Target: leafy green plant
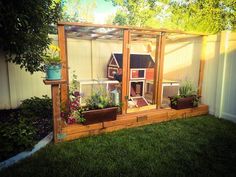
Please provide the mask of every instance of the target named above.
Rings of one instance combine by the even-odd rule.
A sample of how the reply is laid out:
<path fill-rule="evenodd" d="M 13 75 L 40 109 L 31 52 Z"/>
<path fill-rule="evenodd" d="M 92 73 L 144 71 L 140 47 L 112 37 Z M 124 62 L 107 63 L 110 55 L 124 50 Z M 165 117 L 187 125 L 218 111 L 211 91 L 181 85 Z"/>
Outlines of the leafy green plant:
<path fill-rule="evenodd" d="M 0 151 L 0 159 L 4 159 L 8 156 L 17 152 L 19 152 L 32 147 L 36 141 L 35 139 L 36 131 L 34 127 L 30 124 L 28 122 L 25 118 L 21 117 L 19 121 L 14 123 L 8 122 L 0 125 L 0 142 L 1 146 Z"/>
<path fill-rule="evenodd" d="M 180 97 L 181 99 L 181 96 L 177 95 L 172 97 L 171 96 L 170 100 L 173 105 L 177 105 L 177 102 Z"/>
<path fill-rule="evenodd" d="M 178 99 L 183 98 L 189 97 L 193 97 L 193 105 L 194 107 L 197 106 L 200 100 L 198 94 L 197 96 L 197 92 L 196 89 L 191 81 L 187 80 L 180 86 L 179 91 L 179 95 L 176 95 L 172 97 L 170 97 L 171 104 L 173 105 L 177 105 L 178 101 Z"/>
<path fill-rule="evenodd" d="M 193 95 L 193 105 L 194 107 L 198 106 L 198 105 L 200 101 L 200 97 L 197 95 Z"/>
<path fill-rule="evenodd" d="M 5 119 L 1 120 L 0 125 L 0 160 L 7 158 L 19 152 L 27 149 L 32 147 L 36 142 L 46 136 L 50 132 L 52 131 L 52 101 L 48 96 L 44 95 L 42 98 L 37 97 L 33 97 L 28 99 L 23 100 L 21 105 L 15 110 L 7 111 L 4 115 Z M 3 112 L 1 109 L 0 114 Z"/>
<path fill-rule="evenodd" d="M 84 118 L 83 113 L 86 109 L 87 108 L 79 107 L 77 110 L 72 112 L 70 116 L 74 118 L 75 119 L 77 123 L 81 123 L 85 122 L 86 119 Z"/>
<path fill-rule="evenodd" d="M 24 117 L 26 122 L 32 125 L 36 130 L 36 134 L 34 138 L 38 140 L 45 136 L 51 131 L 52 131 L 52 101 L 47 95 L 43 95 L 42 98 L 36 97 L 32 97 L 23 101 L 19 108 L 20 112 L 19 113 L 19 117 Z"/>
<path fill-rule="evenodd" d="M 53 45 L 49 45 L 49 50 L 46 51 L 43 55 L 44 56 L 42 56 L 46 65 L 55 65 L 60 64 L 61 61 L 59 56 L 60 48 L 57 46 Z"/>
<path fill-rule="evenodd" d="M 94 92 L 91 96 L 91 97 L 86 100 L 86 107 L 90 110 L 97 109 L 101 109 L 109 107 L 115 106 L 112 101 L 111 97 L 110 96 L 107 92 L 102 89 L 97 89 L 99 90 L 95 91 Z"/>
<path fill-rule="evenodd" d="M 179 93 L 181 97 L 185 97 L 189 96 L 194 95 L 196 94 L 196 90 L 193 85 L 194 84 L 190 81 L 186 80 L 180 87 L 179 89 Z"/>
<path fill-rule="evenodd" d="M 92 110 L 97 109 L 101 109 L 116 106 L 113 102 L 111 97 L 109 93 L 100 85 L 99 84 L 100 88 L 94 89 L 92 95 L 87 99 L 85 100 L 86 104 L 85 106 L 81 106 L 80 101 L 81 94 L 78 90 L 77 80 L 77 76 L 73 70 L 72 81 L 70 85 L 69 97 L 70 95 L 69 110 L 68 112 L 63 106 L 65 105 L 62 105 L 62 112 L 61 114 L 68 124 L 79 123 L 85 122 L 84 114 L 84 111 Z"/>
<path fill-rule="evenodd" d="M 51 119 L 52 117 L 52 101 L 47 95 L 43 95 L 42 98 L 36 97 L 32 97 L 28 99 L 23 100 L 21 105 L 19 107 L 21 116 L 26 117 L 26 118 L 31 120 L 34 119 L 47 118 Z"/>
<path fill-rule="evenodd" d="M 80 90 L 78 88 L 78 84 L 77 80 L 78 76 L 76 75 L 75 71 L 73 71 L 71 85 L 70 83 L 69 95 L 73 97 L 75 96 L 74 93 L 74 92 Z"/>

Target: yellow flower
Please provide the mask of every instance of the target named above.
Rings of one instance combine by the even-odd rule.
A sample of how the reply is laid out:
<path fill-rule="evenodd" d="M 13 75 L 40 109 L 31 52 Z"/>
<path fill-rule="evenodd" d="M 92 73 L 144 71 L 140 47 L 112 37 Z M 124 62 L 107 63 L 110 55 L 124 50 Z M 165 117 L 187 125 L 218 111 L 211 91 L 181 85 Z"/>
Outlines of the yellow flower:
<path fill-rule="evenodd" d="M 58 46 L 54 45 L 51 44 L 49 47 L 50 50 L 54 51 L 58 51 L 59 53 L 60 49 Z"/>
<path fill-rule="evenodd" d="M 59 53 L 60 51 L 60 49 L 57 45 L 56 49 Z"/>

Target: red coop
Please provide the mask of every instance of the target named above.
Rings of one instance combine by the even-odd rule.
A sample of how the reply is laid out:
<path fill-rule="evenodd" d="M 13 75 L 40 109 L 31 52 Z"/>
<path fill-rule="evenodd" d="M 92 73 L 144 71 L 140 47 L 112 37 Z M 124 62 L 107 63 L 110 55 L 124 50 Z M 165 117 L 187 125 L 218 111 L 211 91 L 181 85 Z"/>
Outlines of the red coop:
<path fill-rule="evenodd" d="M 130 81 L 129 98 L 137 104 L 135 105 L 139 107 L 142 106 L 147 105 L 152 102 L 153 91 L 154 69 L 155 64 L 150 54 L 130 54 Z M 107 67 L 107 76 L 108 78 L 113 80 L 117 80 L 121 83 L 122 77 L 122 60 L 123 58 L 122 53 L 112 53 Z"/>

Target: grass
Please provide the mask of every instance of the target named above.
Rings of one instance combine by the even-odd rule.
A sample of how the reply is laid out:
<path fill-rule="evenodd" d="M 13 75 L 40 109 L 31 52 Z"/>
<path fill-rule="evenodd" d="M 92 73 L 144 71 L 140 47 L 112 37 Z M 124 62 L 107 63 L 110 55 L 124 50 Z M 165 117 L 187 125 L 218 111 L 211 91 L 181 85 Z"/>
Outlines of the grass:
<path fill-rule="evenodd" d="M 215 118 L 212 116 L 202 116 L 200 117 L 173 121 L 130 129 L 123 130 L 107 134 L 81 139 L 71 142 L 62 143 L 55 145 L 51 144 L 29 158 L 11 167 L 0 172 L 0 177 L 9 177 L 14 176 L 21 177 L 49 177 L 53 176 L 58 177 L 73 176 L 80 177 L 92 177 L 99 176 L 103 177 L 124 176 L 128 177 L 143 176 L 147 177 L 152 176 L 168 177 L 180 176 L 178 177 L 191 176 L 205 176 L 220 177 L 225 176 L 230 177 L 236 176 L 236 124 L 220 119 Z"/>

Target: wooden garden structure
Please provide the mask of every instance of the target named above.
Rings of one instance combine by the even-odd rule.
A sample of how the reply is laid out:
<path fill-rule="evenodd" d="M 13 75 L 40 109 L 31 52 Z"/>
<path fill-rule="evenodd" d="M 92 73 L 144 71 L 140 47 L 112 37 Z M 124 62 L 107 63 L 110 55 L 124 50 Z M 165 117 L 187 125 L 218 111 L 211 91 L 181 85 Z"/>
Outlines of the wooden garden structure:
<path fill-rule="evenodd" d="M 106 25 L 82 23 L 64 22 L 58 22 L 58 43 L 61 50 L 60 55 L 62 62 L 62 80 L 58 81 L 44 81 L 45 84 L 51 85 L 52 89 L 51 88 L 53 103 L 54 136 L 54 143 L 71 140 L 81 137 L 118 130 L 120 129 L 139 126 L 174 119 L 206 114 L 208 113 L 208 106 L 202 104 L 198 107 L 180 110 L 166 109 L 161 109 L 161 100 L 163 76 L 164 54 L 167 34 L 183 34 L 198 35 L 202 37 L 202 45 L 200 63 L 198 86 L 198 95 L 201 96 L 204 71 L 205 50 L 206 40 L 206 35 L 199 33 L 191 33 L 173 30 L 131 27 L 129 26 L 122 26 Z M 114 39 L 123 40 L 123 61 L 121 99 L 123 104 L 122 107 L 122 112 L 115 121 L 103 122 L 85 126 L 80 124 L 66 125 L 62 122 L 60 115 L 60 103 L 67 105 L 69 98 L 68 94 L 69 90 L 68 63 L 67 48 L 67 36 L 72 35 L 76 33 L 76 37 L 86 39 Z M 153 97 L 155 105 L 152 110 L 145 111 L 141 108 L 138 112 L 128 113 L 127 110 L 127 100 L 130 75 L 129 71 L 130 57 L 130 52 L 131 34 L 136 41 L 138 38 L 143 36 L 155 38 L 156 42 L 155 64 L 154 71 L 154 93 Z M 103 32 L 96 29 L 111 29 Z"/>

